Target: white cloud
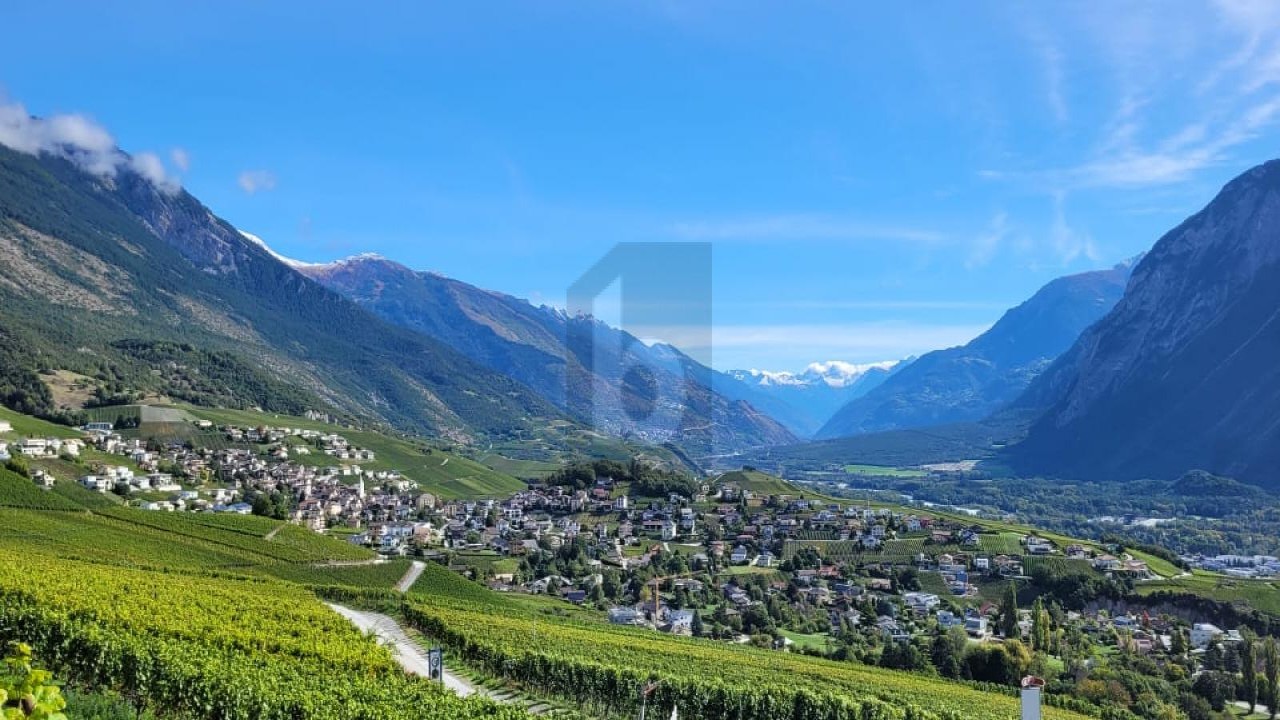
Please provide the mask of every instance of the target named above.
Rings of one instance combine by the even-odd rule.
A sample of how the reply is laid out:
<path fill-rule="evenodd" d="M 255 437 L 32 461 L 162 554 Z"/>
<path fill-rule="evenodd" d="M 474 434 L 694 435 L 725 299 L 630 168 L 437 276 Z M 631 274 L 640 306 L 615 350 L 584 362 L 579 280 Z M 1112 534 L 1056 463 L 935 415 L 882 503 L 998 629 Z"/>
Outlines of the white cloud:
<path fill-rule="evenodd" d="M 163 191 L 171 194 L 180 189 L 180 185 L 176 179 L 168 176 L 160 158 L 153 153 L 143 152 L 134 155 L 130 160 L 130 166 L 133 170 Z"/>
<path fill-rule="evenodd" d="M 115 177 L 121 169 L 129 169 L 148 180 L 160 190 L 167 193 L 177 192 L 181 186 L 177 179 L 169 176 L 158 156 L 144 152 L 131 157 L 119 149 L 110 133 L 91 119 L 79 114 L 59 114 L 41 118 L 31 116 L 21 103 L 0 103 L 0 143 L 16 151 L 28 154 L 49 154 L 61 156 L 75 163 L 85 171 L 104 177 Z"/>
<path fill-rule="evenodd" d="M 237 181 L 242 190 L 249 194 L 254 194 L 261 191 L 267 191 L 274 190 L 277 183 L 276 176 L 271 172 L 267 170 L 247 170 L 240 173 Z"/>
<path fill-rule="evenodd" d="M 677 223 L 670 229 L 675 236 L 689 240 L 722 241 L 742 240 L 747 241 L 789 240 L 830 241 L 885 240 L 921 243 L 932 243 L 944 240 L 945 236 L 935 231 L 919 228 L 869 223 L 857 219 L 805 214 L 774 215 Z"/>
<path fill-rule="evenodd" d="M 1006 212 L 1000 211 L 993 216 L 988 226 L 975 240 L 969 257 L 965 263 L 966 268 L 970 269 L 983 266 L 990 262 L 1011 231 L 1008 225 L 1008 218 Z"/>
<path fill-rule="evenodd" d="M 187 150 L 180 147 L 171 149 L 171 159 L 173 163 L 180 171 L 184 173 L 188 171 L 190 166 L 190 156 Z"/>
<path fill-rule="evenodd" d="M 1053 195 L 1053 220 L 1050 230 L 1050 238 L 1054 251 L 1064 266 L 1079 258 L 1083 257 L 1093 262 L 1099 261 L 1099 254 L 1091 234 L 1078 231 L 1068 224 L 1065 214 L 1065 193 L 1059 192 Z"/>

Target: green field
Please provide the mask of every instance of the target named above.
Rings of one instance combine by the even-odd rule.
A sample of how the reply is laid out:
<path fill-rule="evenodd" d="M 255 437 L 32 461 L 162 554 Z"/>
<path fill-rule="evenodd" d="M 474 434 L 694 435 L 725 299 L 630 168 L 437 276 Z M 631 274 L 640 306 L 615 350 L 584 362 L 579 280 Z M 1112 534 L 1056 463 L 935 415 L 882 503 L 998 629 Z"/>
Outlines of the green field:
<path fill-rule="evenodd" d="M 781 634 L 792 642 L 797 647 L 824 651 L 829 648 L 830 640 L 830 636 L 823 634 L 809 634 L 794 632 L 786 630 L 780 630 Z"/>
<path fill-rule="evenodd" d="M 745 469 L 723 473 L 717 478 L 717 482 L 735 484 L 743 490 L 760 496 L 777 495 L 789 495 L 795 498 L 804 498 L 835 502 L 836 500 L 810 489 L 803 488 L 776 476 L 752 469 Z"/>
<path fill-rule="evenodd" d="M 865 464 L 846 464 L 844 468 L 845 473 L 871 476 L 905 478 L 925 477 L 929 474 L 925 471 L 919 469 Z"/>
<path fill-rule="evenodd" d="M 81 437 L 83 433 L 76 429 L 52 423 L 15 412 L 0 405 L 0 421 L 8 421 L 12 427 L 12 431 L 8 433 L 0 433 L 0 439 L 15 440 L 28 436 L 71 438 Z"/>
<path fill-rule="evenodd" d="M 1234 579 L 1197 571 L 1185 577 L 1140 583 L 1135 588 L 1138 593 L 1145 595 L 1161 591 L 1194 594 L 1222 602 L 1245 604 L 1260 611 L 1272 614 L 1280 614 L 1280 581 L 1268 580 Z"/>

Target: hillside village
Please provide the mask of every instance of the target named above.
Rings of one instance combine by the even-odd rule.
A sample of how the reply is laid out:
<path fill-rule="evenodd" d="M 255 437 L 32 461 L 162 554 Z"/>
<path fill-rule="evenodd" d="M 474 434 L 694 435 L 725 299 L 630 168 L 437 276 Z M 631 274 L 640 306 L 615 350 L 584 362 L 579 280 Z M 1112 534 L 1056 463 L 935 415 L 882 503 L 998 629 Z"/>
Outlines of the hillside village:
<path fill-rule="evenodd" d="M 83 438 L 27 437 L 0 445 L 0 459 L 60 457 L 74 461 L 87 449 L 121 462 L 95 462 L 75 482 L 147 510 L 272 514 L 321 532 L 337 533 L 388 556 L 432 556 L 500 591 L 544 594 L 605 611 L 610 622 L 665 631 L 789 645 L 789 633 L 849 642 L 853 634 L 878 642 L 907 640 L 958 627 L 975 640 L 997 639 L 1000 603 L 993 590 L 1049 572 L 1088 573 L 1098 579 L 1129 586 L 1154 576 L 1146 562 L 1120 549 L 1059 542 L 1031 533 L 996 532 L 972 518 L 807 495 L 800 489 L 764 494 L 732 479 L 707 478 L 689 492 L 642 497 L 624 480 L 600 474 L 585 488 L 536 481 L 506 498 L 444 499 L 423 491 L 397 471 L 362 468 L 376 453 L 353 445 L 340 433 L 284 427 L 245 427 L 197 421 L 202 429 L 222 434 L 228 446 L 216 449 L 127 438 L 107 424 L 86 425 Z M 1063 622 L 1145 653 L 1169 652 L 1179 629 L 1174 622 L 1098 608 L 1063 609 L 1055 602 Z M 1187 642 L 1201 651 L 1216 637 L 1231 642 L 1236 635 L 1207 623 L 1192 623 Z M 1237 558 L 1228 569 L 1273 572 L 1269 559 Z M 56 481 L 50 473 L 36 469 L 32 480 L 47 487 Z M 1021 635 L 1030 632 L 1031 618 L 1024 609 L 1018 620 Z"/>

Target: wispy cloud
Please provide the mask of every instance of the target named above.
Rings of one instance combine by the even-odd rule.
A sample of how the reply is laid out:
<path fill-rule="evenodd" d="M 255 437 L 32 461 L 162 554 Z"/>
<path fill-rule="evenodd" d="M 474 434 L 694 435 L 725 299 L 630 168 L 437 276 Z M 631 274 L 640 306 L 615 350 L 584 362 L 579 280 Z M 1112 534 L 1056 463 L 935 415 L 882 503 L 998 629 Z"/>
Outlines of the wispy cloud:
<path fill-rule="evenodd" d="M 1093 59 L 1110 69 L 1111 79 L 1094 82 L 1096 92 L 1113 88 L 1117 98 L 1109 119 L 1102 123 L 1092 150 L 1077 164 L 1028 170 L 989 169 L 979 172 L 980 178 L 1030 183 L 1049 193 L 1085 188 L 1144 188 L 1186 182 L 1202 171 L 1237 161 L 1234 152 L 1280 123 L 1280 99 L 1273 86 L 1280 84 L 1280 4 L 1269 0 L 1219 0 L 1203 12 L 1166 13 L 1151 5 L 1110 6 L 1104 11 L 1081 13 L 1084 32 L 1099 50 Z M 1045 67 L 1044 90 L 1056 117 L 1062 119 L 1067 108 L 1063 91 L 1065 60 L 1055 34 L 1034 26 L 1024 33 Z M 1166 129 L 1170 118 L 1182 118 L 1182 124 L 1173 130 Z M 1219 60 L 1223 46 L 1230 49 L 1225 59 Z"/>
<path fill-rule="evenodd" d="M 271 171 L 260 169 L 242 171 L 237 178 L 237 183 L 243 191 L 251 195 L 257 192 L 275 190 L 277 183 L 276 176 Z"/>
<path fill-rule="evenodd" d="M 971 252 L 965 264 L 966 268 L 970 269 L 986 265 L 992 260 L 1000 246 L 1004 243 L 1011 231 L 1009 226 L 1007 213 L 1000 211 L 993 216 L 986 229 L 975 238 Z"/>
<path fill-rule="evenodd" d="M 805 241 L 871 241 L 880 240 L 919 243 L 936 243 L 946 240 L 946 235 L 933 230 L 906 226 L 877 224 L 850 218 L 805 214 L 784 214 L 724 219 L 677 222 L 670 229 L 674 236 L 688 240 L 719 241 L 761 241 L 782 240 Z"/>
<path fill-rule="evenodd" d="M 187 150 L 180 147 L 172 149 L 170 154 L 171 160 L 175 166 L 179 171 L 184 173 L 188 171 L 190 167 L 190 156 Z"/>
<path fill-rule="evenodd" d="M 1092 236 L 1086 232 L 1079 231 L 1068 224 L 1065 211 L 1066 192 L 1056 192 L 1053 197 L 1053 220 L 1050 231 L 1050 239 L 1054 250 L 1063 266 L 1082 257 L 1094 262 L 1098 261 L 1099 255 Z"/>
<path fill-rule="evenodd" d="M 151 182 L 157 189 L 167 193 L 177 192 L 181 186 L 177 178 L 168 174 L 159 156 L 145 151 L 131 156 L 118 149 L 112 135 L 102 126 L 85 116 L 77 114 L 57 114 L 46 117 L 34 117 L 19 103 L 0 104 L 0 143 L 16 151 L 28 154 L 48 154 L 61 156 L 71 161 L 87 172 L 104 177 L 114 177 L 122 170 L 131 170 Z"/>
<path fill-rule="evenodd" d="M 964 344 L 991 326 L 970 324 L 938 325 L 888 322 L 869 323 L 844 324 L 718 325 L 711 330 L 711 348 L 706 348 L 706 328 L 677 326 L 628 328 L 635 336 L 662 340 L 696 356 L 710 357 L 717 367 L 740 366 L 751 359 L 790 356 L 796 358 L 834 357 L 856 362 L 906 356 Z"/>

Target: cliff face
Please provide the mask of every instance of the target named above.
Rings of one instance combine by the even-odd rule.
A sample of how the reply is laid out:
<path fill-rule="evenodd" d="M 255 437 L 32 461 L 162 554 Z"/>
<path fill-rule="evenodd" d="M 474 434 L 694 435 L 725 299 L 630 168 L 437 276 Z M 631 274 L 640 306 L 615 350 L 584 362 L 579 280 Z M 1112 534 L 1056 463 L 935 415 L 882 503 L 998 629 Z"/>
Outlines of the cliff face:
<path fill-rule="evenodd" d="M 1018 471 L 1087 478 L 1176 478 L 1188 469 L 1199 468 L 1275 488 L 1280 476 L 1274 469 L 1280 459 L 1280 160 L 1251 169 L 1228 184 L 1207 207 L 1161 238 L 1136 268 L 1124 296 L 1109 315 L 1085 332 L 1019 399 L 1018 406 L 1046 409 L 1027 437 L 1009 453 Z"/>

